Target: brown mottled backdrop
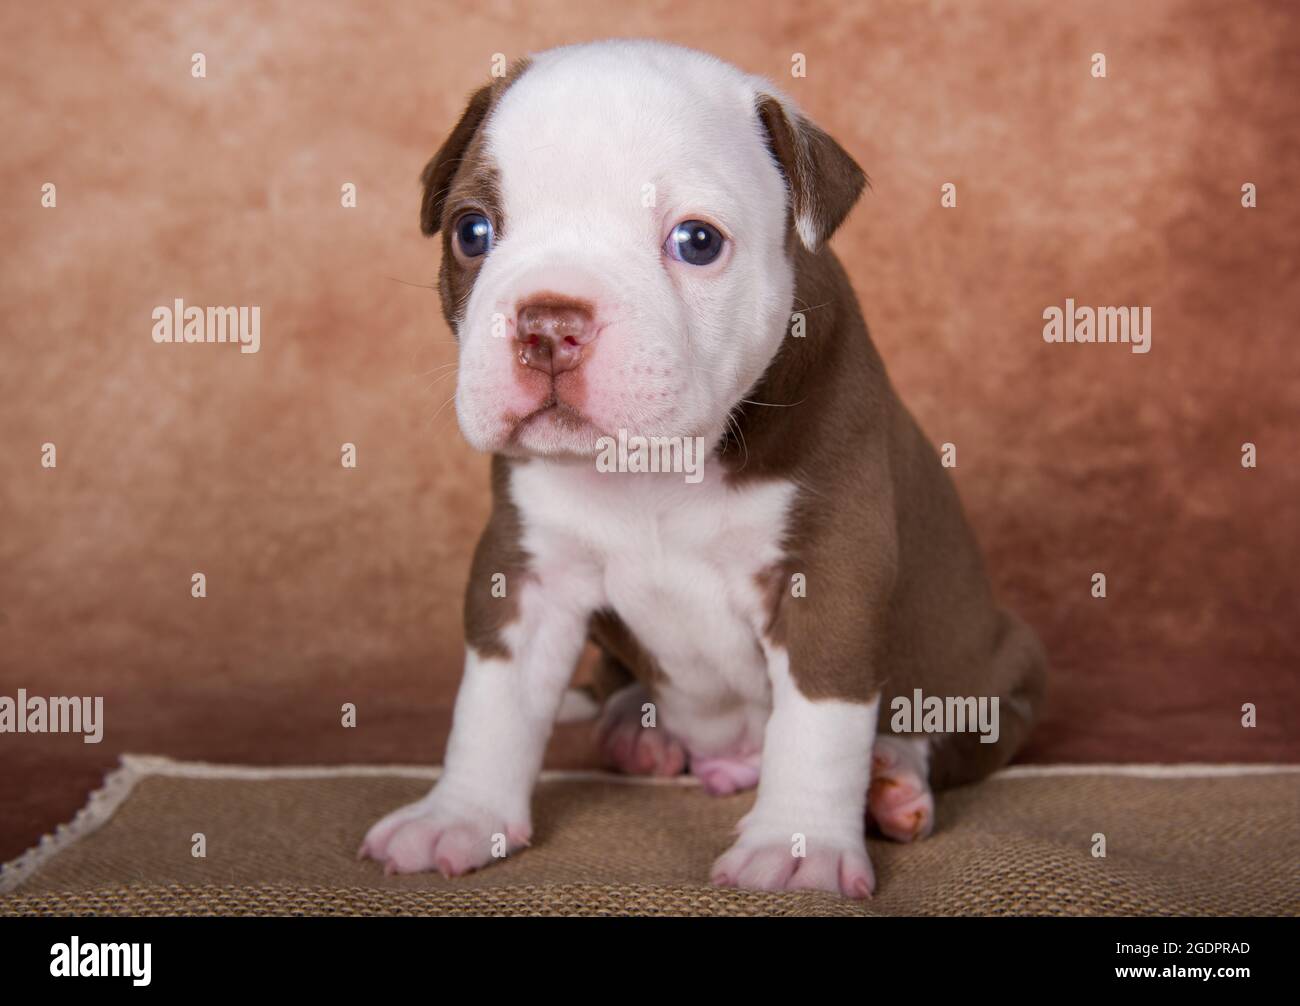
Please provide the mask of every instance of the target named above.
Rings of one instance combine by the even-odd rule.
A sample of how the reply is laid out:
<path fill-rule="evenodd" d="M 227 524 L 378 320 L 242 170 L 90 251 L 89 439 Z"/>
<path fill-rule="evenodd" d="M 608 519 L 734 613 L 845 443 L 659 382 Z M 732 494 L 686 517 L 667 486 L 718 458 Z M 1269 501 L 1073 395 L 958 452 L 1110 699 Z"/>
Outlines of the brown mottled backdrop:
<path fill-rule="evenodd" d="M 418 234 L 416 176 L 499 51 L 510 58 L 561 43 L 611 36 L 651 36 L 696 46 L 776 79 L 869 170 L 874 188 L 835 240 L 896 383 L 934 440 L 958 445 L 957 479 L 1002 595 L 1041 630 L 1053 659 L 1052 708 L 1025 757 L 1040 761 L 1293 761 L 1300 757 L 1298 604 L 1300 223 L 1300 11 L 1288 2 L 751 3 L 357 3 L 5 3 L 0 190 L 4 258 L 0 297 L 0 694 L 105 695 L 107 735 L 98 747 L 71 736 L 0 736 L 0 855 L 10 856 L 72 811 L 121 750 L 241 762 L 432 761 L 440 756 L 459 670 L 461 584 L 487 504 L 486 463 L 459 440 L 451 407 L 453 347 L 430 288 L 439 249 Z M 153 344 L 151 310 L 178 297 L 193 305 L 261 305 L 262 350 Z M 1069 297 L 1088 305 L 1150 305 L 1154 350 L 1043 343 L 1041 312 Z M 582 732 L 564 730 L 552 763 L 590 761 Z M 339 727 L 339 706 L 359 703 L 358 729 Z M 190 598 L 191 572 L 207 574 L 208 598 Z M 1241 467 L 1242 442 L 1258 444 L 1258 469 Z M 791 53 L 807 54 L 807 78 L 790 79 Z M 958 208 L 939 207 L 942 183 L 957 184 Z M 1242 703 L 1258 704 L 1259 727 L 1241 728 Z M 358 445 L 359 467 L 340 467 L 342 443 Z M 1109 597 L 1090 596 L 1093 572 L 1108 574 Z M 1242 183 L 1258 186 L 1258 209 L 1241 207 Z M 57 469 L 39 466 L 44 442 L 57 444 Z M 190 76 L 192 52 L 206 54 L 207 79 Z M 1090 76 L 1091 54 L 1106 53 L 1108 77 Z M 344 182 L 357 185 L 357 208 L 339 205 Z M 57 208 L 41 208 L 43 183 L 57 185 Z"/>

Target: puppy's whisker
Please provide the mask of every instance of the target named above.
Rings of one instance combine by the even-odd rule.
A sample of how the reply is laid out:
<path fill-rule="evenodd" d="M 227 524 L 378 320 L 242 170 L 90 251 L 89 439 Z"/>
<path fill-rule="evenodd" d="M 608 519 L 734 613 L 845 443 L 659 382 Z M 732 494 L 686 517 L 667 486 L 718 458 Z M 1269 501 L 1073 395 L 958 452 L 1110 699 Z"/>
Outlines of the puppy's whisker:
<path fill-rule="evenodd" d="M 438 285 L 418 283 L 407 281 L 394 277 L 389 276 L 389 280 L 403 285 L 436 291 L 438 290 Z"/>
<path fill-rule="evenodd" d="M 748 451 L 747 442 L 743 432 L 733 413 L 729 412 L 726 417 L 727 427 L 730 430 L 734 430 L 736 436 L 739 440 L 743 451 L 742 461 L 739 470 L 743 470 L 748 461 Z"/>
<path fill-rule="evenodd" d="M 429 376 L 449 368 L 454 368 L 458 366 L 458 362 L 447 363 L 442 364 L 414 376 L 421 377 Z"/>
<path fill-rule="evenodd" d="M 449 372 L 443 374 L 436 378 L 427 386 L 423 389 L 422 394 L 427 393 L 450 377 L 454 376 L 454 372 Z"/>
<path fill-rule="evenodd" d="M 449 403 L 450 404 L 455 398 L 455 392 L 450 397 L 443 402 L 435 412 L 430 421 L 430 425 L 436 422 L 439 416 Z"/>
<path fill-rule="evenodd" d="M 768 403 L 745 399 L 741 399 L 740 403 L 745 404 L 766 407 L 789 408 L 803 404 L 807 400 L 806 398 L 794 403 Z"/>

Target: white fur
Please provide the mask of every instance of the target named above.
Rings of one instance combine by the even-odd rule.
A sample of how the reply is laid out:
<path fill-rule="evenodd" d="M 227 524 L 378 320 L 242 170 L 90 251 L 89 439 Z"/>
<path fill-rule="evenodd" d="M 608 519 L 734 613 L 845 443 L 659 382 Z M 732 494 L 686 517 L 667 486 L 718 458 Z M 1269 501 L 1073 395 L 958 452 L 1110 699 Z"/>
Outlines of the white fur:
<path fill-rule="evenodd" d="M 521 373 L 514 343 L 515 311 L 532 293 L 556 292 L 593 301 L 600 334 L 584 352 L 581 386 L 567 377 L 556 381 L 556 392 L 585 415 L 591 427 L 575 432 L 552 422 L 535 422 L 517 434 L 517 443 L 532 452 L 590 454 L 599 435 L 704 436 L 710 445 L 719 438 L 729 411 L 763 373 L 787 329 L 793 294 L 793 272 L 785 251 L 786 185 L 764 143 L 753 107 L 764 83 L 702 53 L 650 42 L 609 42 L 543 52 L 504 94 L 485 126 L 486 150 L 497 166 L 505 226 L 478 274 L 460 330 L 461 357 L 456 409 L 464 435 L 478 450 L 502 450 L 520 418 L 537 410 L 550 388 L 534 374 Z M 719 226 L 731 241 L 728 252 L 711 266 L 697 267 L 670 260 L 661 250 L 674 225 L 697 216 Z"/>
<path fill-rule="evenodd" d="M 577 582 L 595 610 L 614 610 L 662 668 L 666 680 L 656 684 L 659 717 L 696 757 L 755 753 L 762 748 L 763 727 L 770 707 L 770 687 L 759 639 L 769 613 L 756 576 L 781 557 L 780 543 L 795 488 L 791 483 L 774 481 L 738 489 L 727 486 L 715 461 L 706 462 L 703 482 L 689 485 L 677 474 L 599 473 L 588 462 L 535 459 L 515 467 L 510 492 L 520 510 L 525 530 L 524 545 L 545 592 L 558 575 Z"/>
<path fill-rule="evenodd" d="M 515 466 L 507 490 L 521 514 L 531 571 L 519 594 L 520 618 L 505 633 L 510 660 L 468 657 L 443 778 L 425 799 L 393 813 L 373 828 L 365 846 L 393 868 L 459 871 L 488 863 L 494 839 L 516 849 L 530 830 L 528 803 L 550 729 L 593 613 L 606 608 L 618 614 L 664 672 L 654 684 L 658 724 L 684 744 L 692 761 L 761 759 L 758 796 L 734 846 L 717 862 L 715 881 L 747 887 L 821 887 L 861 898 L 875 886 L 864 838 L 864 820 L 878 704 L 808 699 L 790 675 L 788 653 L 763 637 L 768 610 L 758 575 L 776 560 L 795 486 L 775 481 L 733 489 L 714 465 L 697 486 L 670 474 L 597 473 L 586 461 L 533 459 Z"/>
<path fill-rule="evenodd" d="M 736 843 L 715 864 L 714 879 L 743 887 L 770 888 L 813 887 L 840 891 L 848 896 L 865 896 L 874 889 L 874 877 L 865 847 L 864 820 L 879 700 L 866 704 L 833 700 L 812 700 L 802 695 L 789 673 L 788 652 L 779 648 L 768 648 L 769 669 L 773 690 L 773 711 L 767 725 L 757 800 L 741 823 Z"/>
<path fill-rule="evenodd" d="M 784 649 L 768 647 L 769 670 L 774 692 L 773 711 L 767 726 L 758 797 L 742 828 L 742 841 L 795 826 L 797 831 L 839 844 L 853 846 L 863 842 L 863 823 L 878 709 L 878 699 L 868 703 L 806 698 L 790 676 L 788 654 Z"/>
<path fill-rule="evenodd" d="M 511 655 L 508 659 L 481 656 L 470 648 L 455 708 L 442 778 L 424 798 L 388 814 L 369 830 L 361 851 L 383 861 L 394 872 L 414 872 L 436 868 L 453 875 L 485 865 L 490 859 L 525 844 L 531 833 L 530 802 L 546 744 L 584 641 L 591 598 L 561 570 L 547 577 L 544 587 L 557 593 L 549 597 L 537 580 L 517 584 L 520 617 L 503 633 Z"/>

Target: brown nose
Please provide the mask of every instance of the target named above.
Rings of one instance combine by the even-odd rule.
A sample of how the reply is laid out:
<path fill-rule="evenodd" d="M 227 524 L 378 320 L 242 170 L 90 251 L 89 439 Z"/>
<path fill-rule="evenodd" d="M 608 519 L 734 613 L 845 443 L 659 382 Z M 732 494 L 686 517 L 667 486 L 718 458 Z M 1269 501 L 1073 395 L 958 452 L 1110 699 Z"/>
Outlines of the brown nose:
<path fill-rule="evenodd" d="M 554 375 L 576 368 L 581 362 L 584 348 L 596 335 L 590 308 L 577 302 L 557 303 L 535 302 L 520 306 L 517 314 L 516 337 L 519 344 L 519 359 L 524 365 Z"/>

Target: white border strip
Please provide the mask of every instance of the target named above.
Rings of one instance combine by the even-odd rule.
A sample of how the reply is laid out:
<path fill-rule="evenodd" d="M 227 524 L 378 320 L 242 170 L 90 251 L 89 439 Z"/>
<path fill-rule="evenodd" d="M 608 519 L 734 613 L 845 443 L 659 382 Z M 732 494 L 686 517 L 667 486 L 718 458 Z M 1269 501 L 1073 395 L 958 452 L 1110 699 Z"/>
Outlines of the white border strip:
<path fill-rule="evenodd" d="M 142 779 L 152 776 L 179 778 L 262 780 L 358 777 L 393 777 L 436 780 L 442 769 L 435 767 L 400 765 L 294 766 L 251 766 L 179 761 L 163 756 L 125 754 L 119 767 L 107 774 L 101 787 L 93 792 L 71 821 L 42 837 L 37 845 L 0 867 L 0 894 L 10 893 L 42 868 L 48 861 L 109 821 Z M 1001 780 L 1080 776 L 1110 776 L 1155 779 L 1221 778 L 1300 773 L 1300 764 L 1068 765 L 1070 764 L 1014 766 L 995 773 L 990 779 Z M 596 770 L 558 771 L 542 771 L 541 782 L 599 782 L 615 784 L 688 788 L 699 785 L 692 776 L 662 777 L 631 776 Z"/>
<path fill-rule="evenodd" d="M 213 778 L 255 780 L 334 778 L 343 777 L 394 777 L 436 780 L 441 774 L 441 767 L 402 765 L 281 766 L 254 766 L 178 761 L 163 756 L 123 755 L 122 762 L 143 776 L 156 775 L 183 778 Z M 1300 773 L 1300 764 L 1102 764 L 1061 764 L 1013 766 L 994 773 L 989 779 L 1011 779 L 1083 776 L 1107 776 L 1163 779 L 1186 778 L 1215 778 Z M 628 775 L 600 770 L 545 770 L 539 780 L 546 782 L 600 782 L 627 785 L 682 787 L 698 787 L 698 782 L 693 776 L 660 777 Z"/>
<path fill-rule="evenodd" d="M 294 779 L 399 777 L 435 781 L 441 775 L 441 766 L 387 765 L 295 766 L 250 766 L 181 761 L 159 756 L 123 755 L 122 762 L 137 771 L 140 776 L 162 776 L 182 778 L 237 779 L 252 781 Z M 563 781 L 601 782 L 635 785 L 686 787 L 698 786 L 698 781 L 692 776 L 660 777 L 632 776 L 597 770 L 548 770 L 541 773 L 540 780 L 548 782 Z"/>
<path fill-rule="evenodd" d="M 0 895 L 9 893 L 35 873 L 57 854 L 91 833 L 109 820 L 130 794 L 142 775 L 131 763 L 130 756 L 123 756 L 120 767 L 109 772 L 100 788 L 90 794 L 85 805 L 78 811 L 71 822 L 59 825 L 53 833 L 42 836 L 37 844 L 0 868 Z"/>

